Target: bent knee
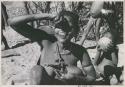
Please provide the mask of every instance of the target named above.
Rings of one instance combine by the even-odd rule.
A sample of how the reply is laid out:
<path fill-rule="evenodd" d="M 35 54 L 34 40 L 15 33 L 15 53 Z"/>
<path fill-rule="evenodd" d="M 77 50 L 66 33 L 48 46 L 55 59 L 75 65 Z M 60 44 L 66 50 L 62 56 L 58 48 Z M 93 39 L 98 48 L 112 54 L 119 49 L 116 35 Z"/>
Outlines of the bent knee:
<path fill-rule="evenodd" d="M 32 66 L 34 67 L 30 70 L 33 71 L 43 71 L 44 69 L 45 68 L 39 65 L 34 65 L 36 66 Z"/>
<path fill-rule="evenodd" d="M 43 75 L 41 74 L 43 74 L 45 70 L 44 67 L 37 65 L 33 66 L 33 67 L 30 72 L 31 77 L 35 77 L 33 76 L 38 77 Z"/>
<path fill-rule="evenodd" d="M 44 68 L 42 66 L 37 65 L 33 66 L 33 67 L 30 72 L 30 84 L 36 84 L 34 85 L 38 84 L 41 84 L 41 79 L 43 78 Z"/>

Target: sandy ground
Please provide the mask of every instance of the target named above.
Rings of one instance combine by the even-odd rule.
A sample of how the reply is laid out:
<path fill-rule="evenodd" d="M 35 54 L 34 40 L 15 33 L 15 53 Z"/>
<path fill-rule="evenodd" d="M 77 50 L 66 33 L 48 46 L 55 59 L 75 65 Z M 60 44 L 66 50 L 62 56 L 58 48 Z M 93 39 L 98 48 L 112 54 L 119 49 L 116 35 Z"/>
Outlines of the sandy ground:
<path fill-rule="evenodd" d="M 2 71 L 2 84 L 7 84 L 5 85 L 14 84 L 28 84 L 29 74 L 30 69 L 35 65 L 36 65 L 37 62 L 39 57 L 40 57 L 40 49 L 39 45 L 35 42 L 34 43 L 30 43 L 17 47 L 16 47 L 13 49 L 6 50 L 2 51 L 1 68 L 2 68 L 1 73 Z M 20 35 L 13 30 L 11 29 L 9 29 L 9 31 L 4 32 L 4 34 L 7 39 L 7 41 L 10 47 L 16 46 L 15 45 L 20 43 L 24 43 L 25 40 L 29 40 L 28 39 Z M 119 59 L 118 66 L 121 66 L 125 64 L 124 59 L 125 55 L 124 46 L 123 44 L 120 44 L 118 45 L 119 49 Z M 96 53 L 96 49 L 95 48 L 93 49 L 89 49 L 87 50 L 91 58 L 94 58 Z M 84 45 L 82 46 L 87 47 L 95 46 L 95 41 L 86 41 Z"/>

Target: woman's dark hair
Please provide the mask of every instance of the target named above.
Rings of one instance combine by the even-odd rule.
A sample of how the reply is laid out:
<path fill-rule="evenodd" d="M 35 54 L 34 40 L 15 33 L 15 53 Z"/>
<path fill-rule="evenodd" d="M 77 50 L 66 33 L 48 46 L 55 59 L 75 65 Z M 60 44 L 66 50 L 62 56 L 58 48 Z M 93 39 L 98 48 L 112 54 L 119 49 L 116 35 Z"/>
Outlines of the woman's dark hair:
<path fill-rule="evenodd" d="M 74 35 L 73 36 L 78 34 L 78 33 L 80 29 L 78 24 L 79 18 L 79 16 L 75 13 L 68 11 L 67 11 L 64 10 L 60 12 L 58 16 L 55 20 L 55 27 L 58 28 L 59 28 L 66 32 L 70 32 Z"/>

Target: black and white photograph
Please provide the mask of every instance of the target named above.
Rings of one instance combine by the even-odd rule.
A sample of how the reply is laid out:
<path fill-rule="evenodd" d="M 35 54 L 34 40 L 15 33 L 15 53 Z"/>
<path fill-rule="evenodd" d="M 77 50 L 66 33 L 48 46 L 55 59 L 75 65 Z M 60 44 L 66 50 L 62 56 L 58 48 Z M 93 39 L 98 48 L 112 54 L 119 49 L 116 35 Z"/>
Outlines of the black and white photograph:
<path fill-rule="evenodd" d="M 124 1 L 107 1 L 109 0 L 103 1 L 96 0 L 94 1 L 62 1 L 64 0 L 58 1 L 37 0 L 35 1 L 11 1 L 0 1 L 1 5 L 1 66 L 1 84 L 6 86 L 7 85 L 68 85 L 116 85 L 120 86 L 124 85 L 124 67 L 125 61 L 124 63 L 125 57 L 124 42 L 124 19 L 124 9 L 123 11 L 124 5 Z"/>

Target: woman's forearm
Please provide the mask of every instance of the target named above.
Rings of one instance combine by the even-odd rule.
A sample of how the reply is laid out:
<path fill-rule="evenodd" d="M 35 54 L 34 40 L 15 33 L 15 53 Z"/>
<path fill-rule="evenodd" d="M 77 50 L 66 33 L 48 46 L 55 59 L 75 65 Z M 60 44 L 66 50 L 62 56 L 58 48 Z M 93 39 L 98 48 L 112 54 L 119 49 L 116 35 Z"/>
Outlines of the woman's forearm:
<path fill-rule="evenodd" d="M 29 21 L 33 21 L 34 20 L 34 16 L 32 15 L 24 15 L 26 16 L 22 16 L 11 18 L 8 19 L 8 23 L 11 25 L 16 25 L 29 22 Z"/>
<path fill-rule="evenodd" d="M 75 79 L 77 81 L 82 81 L 83 84 L 87 84 L 88 83 L 89 84 L 94 81 L 95 81 L 95 78 L 92 76 L 88 75 L 86 76 L 76 76 Z"/>
<path fill-rule="evenodd" d="M 53 17 L 52 18 L 51 14 L 43 13 L 42 14 L 38 14 L 28 15 L 20 16 L 12 18 L 11 17 L 8 21 L 10 25 L 17 25 L 23 23 L 24 24 L 32 21 L 46 19 L 44 20 L 49 20 L 50 18 L 50 21 Z"/>
<path fill-rule="evenodd" d="M 94 81 L 95 81 L 96 77 L 95 69 L 94 69 L 93 65 L 89 65 L 89 66 L 84 67 L 82 71 L 86 72 L 84 73 L 87 73 L 82 76 L 76 76 L 76 79 L 80 81 L 83 81 L 83 84 L 85 82 L 86 83 L 90 83 Z"/>

